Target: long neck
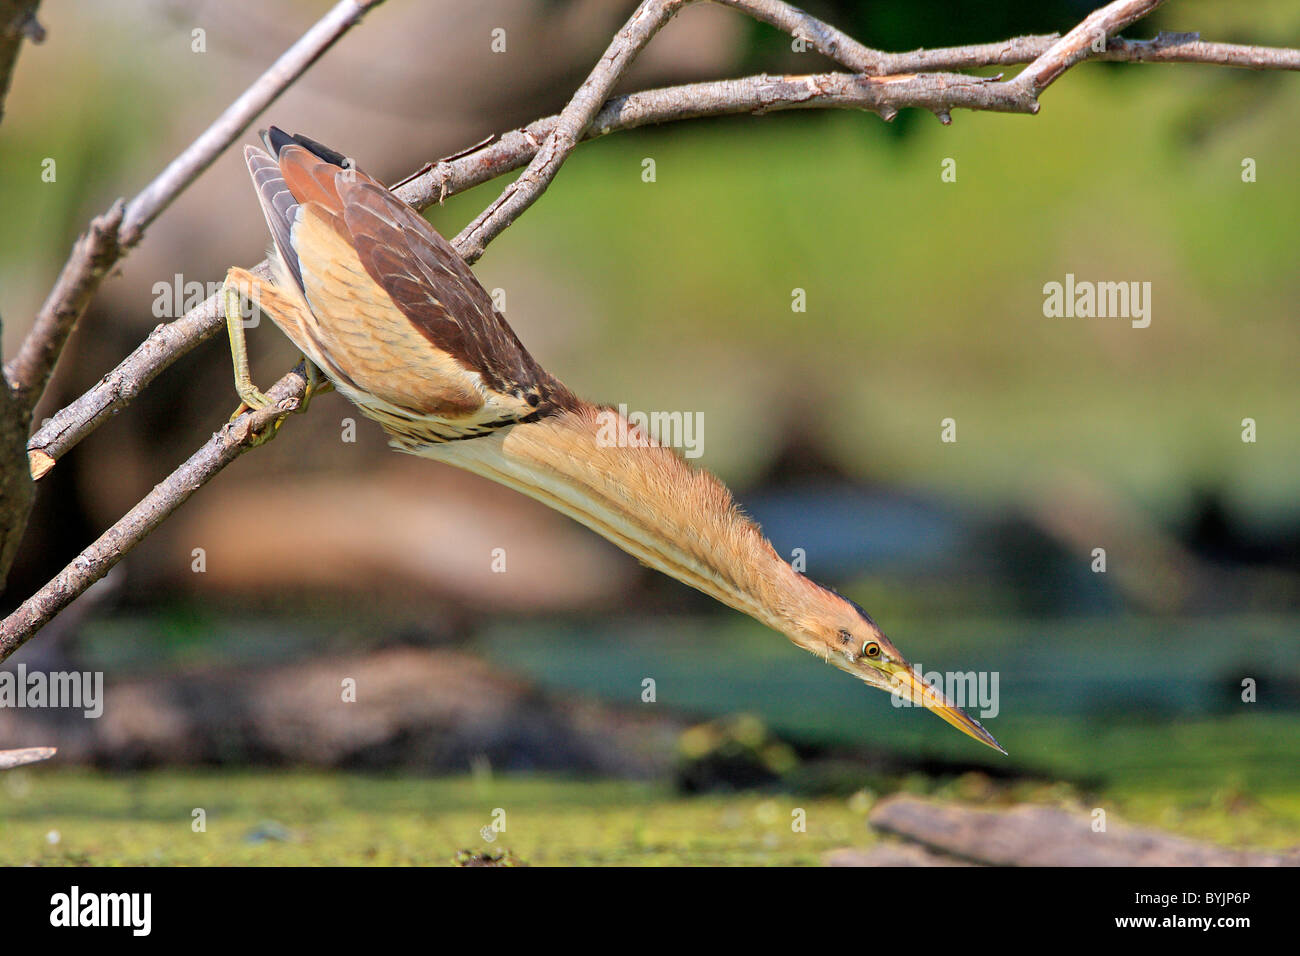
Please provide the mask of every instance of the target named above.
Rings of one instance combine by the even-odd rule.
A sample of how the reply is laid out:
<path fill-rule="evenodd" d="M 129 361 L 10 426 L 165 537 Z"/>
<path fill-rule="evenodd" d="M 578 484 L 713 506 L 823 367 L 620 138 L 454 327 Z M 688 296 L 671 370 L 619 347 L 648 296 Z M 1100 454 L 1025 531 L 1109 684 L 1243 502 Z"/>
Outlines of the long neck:
<path fill-rule="evenodd" d="M 671 450 L 658 445 L 614 411 L 579 401 L 574 409 L 533 423 L 515 426 L 505 436 L 444 444 L 432 449 L 429 455 L 488 477 L 528 495 L 579 521 L 647 564 L 789 635 L 818 587 L 800 575 L 776 554 L 757 526 L 740 512 L 727 488 L 710 473 L 691 468 Z"/>

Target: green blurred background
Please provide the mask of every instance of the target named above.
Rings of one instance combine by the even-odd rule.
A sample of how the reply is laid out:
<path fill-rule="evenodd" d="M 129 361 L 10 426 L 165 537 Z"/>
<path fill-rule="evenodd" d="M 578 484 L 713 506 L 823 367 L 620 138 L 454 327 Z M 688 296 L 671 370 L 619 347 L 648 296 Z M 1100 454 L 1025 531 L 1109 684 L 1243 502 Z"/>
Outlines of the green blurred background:
<path fill-rule="evenodd" d="M 240 744 L 188 752 L 92 740 L 52 722 L 41 740 L 0 736 L 0 747 L 76 741 L 67 760 L 0 780 L 0 862 L 439 862 L 486 843 L 477 831 L 497 806 L 517 812 L 503 840 L 529 862 L 817 862 L 823 850 L 873 840 L 862 818 L 876 796 L 900 788 L 981 801 L 1053 800 L 1240 846 L 1300 844 L 1300 385 L 1295 313 L 1300 89 L 1293 76 L 1190 65 L 1083 64 L 1052 86 L 1037 117 L 957 112 L 950 127 L 912 110 L 887 125 L 870 113 L 802 112 L 695 122 L 614 135 L 578 149 L 541 201 L 494 243 L 476 270 L 537 358 L 582 395 L 635 409 L 701 412 L 705 464 L 728 482 L 784 555 L 804 549 L 809 575 L 853 596 L 924 669 L 998 672 L 1001 712 L 986 723 L 1011 756 L 988 753 L 929 715 L 901 709 L 755 624 L 538 517 L 533 508 L 468 483 L 437 499 L 469 520 L 500 507 L 505 530 L 440 548 L 462 572 L 388 567 L 382 517 L 361 511 L 378 481 L 414 482 L 413 508 L 441 466 L 392 457 L 367 421 L 355 445 L 337 440 L 346 404 L 330 395 L 266 449 L 240 460 L 131 556 L 107 596 L 9 662 L 99 669 L 189 707 L 173 680 L 368 655 L 392 647 L 454 649 L 558 708 L 581 702 L 646 721 L 656 755 L 623 774 L 593 760 L 565 762 L 545 737 L 453 747 L 454 714 L 430 757 L 325 758 Z M 0 283 L 9 355 L 87 215 L 138 189 L 326 5 L 139 5 L 113 21 L 89 3 L 45 12 L 50 40 L 23 53 L 0 139 Z M 613 3 L 494 3 L 441 22 L 423 6 L 389 0 L 265 118 L 332 144 L 390 182 L 489 133 L 557 110 L 632 5 Z M 11 606 L 64 564 L 222 423 L 235 403 L 223 341 L 215 338 L 176 366 L 46 478 L 7 601 Z M 257 259 L 266 236 L 233 150 L 149 233 L 73 338 L 44 415 L 86 390 L 156 324 L 150 288 L 177 273 L 206 283 Z M 1092 3 L 842 3 L 809 8 L 879 49 L 938 46 L 1069 29 Z M 813 72 L 833 67 L 732 11 L 690 8 L 660 36 L 626 89 L 757 71 Z M 1208 39 L 1296 46 L 1300 13 L 1279 2 L 1171 4 L 1126 35 L 1197 29 Z M 1152 321 L 1043 317 L 1043 286 L 1070 273 L 1082 280 L 1151 282 Z M 603 568 L 558 605 L 486 567 L 490 546 L 525 547 L 536 572 Z M 495 196 L 501 180 L 451 199 L 428 218 L 450 236 Z M 253 334 L 254 378 L 264 383 L 295 357 L 272 327 Z M 289 542 L 254 575 L 238 570 L 273 541 Z M 787 833 L 790 806 L 810 808 L 809 834 Z M 212 811 L 206 840 L 191 834 L 191 807 Z M 506 55 L 489 53 L 487 30 L 505 23 Z M 289 517 L 274 502 L 309 498 L 320 505 Z M 192 548 L 206 548 L 212 570 L 191 574 Z M 43 158 L 58 158 L 58 183 L 39 181 Z M 957 421 L 957 443 L 939 441 L 944 418 Z M 657 702 L 641 702 L 643 678 L 656 680 Z M 1242 419 L 1256 421 L 1258 441 L 1242 442 Z M 792 289 L 806 290 L 807 312 L 792 311 Z"/>

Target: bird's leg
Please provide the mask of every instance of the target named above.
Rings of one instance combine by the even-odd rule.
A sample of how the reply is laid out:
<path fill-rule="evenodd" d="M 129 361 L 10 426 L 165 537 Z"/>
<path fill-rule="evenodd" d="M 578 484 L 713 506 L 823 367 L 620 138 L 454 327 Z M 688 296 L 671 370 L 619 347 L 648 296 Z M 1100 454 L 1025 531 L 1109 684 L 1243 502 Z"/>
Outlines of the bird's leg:
<path fill-rule="evenodd" d="M 303 398 L 297 410 L 300 414 L 306 411 L 314 395 L 332 389 L 334 385 L 323 374 L 319 368 L 306 355 L 302 355 L 301 360 L 306 386 Z"/>
<path fill-rule="evenodd" d="M 229 339 L 231 349 L 236 390 L 243 404 L 232 416 L 232 420 L 245 409 L 256 410 L 270 405 L 273 401 L 252 383 L 249 369 L 243 323 L 242 299 L 245 292 L 254 292 L 249 283 L 262 282 L 258 278 L 243 270 L 232 269 L 228 272 L 222 291 Z M 252 296 L 255 306 L 258 299 Z"/>
<path fill-rule="evenodd" d="M 253 385 L 249 369 L 243 319 L 242 301 L 246 298 L 269 316 L 268 308 L 281 311 L 295 307 L 274 285 L 244 269 L 230 268 L 223 286 L 223 297 L 232 357 L 236 389 L 242 403 L 230 418 L 232 422 L 247 410 L 257 410 L 272 404 L 272 399 Z M 319 369 L 307 356 L 302 355 L 303 376 L 306 384 L 303 397 L 296 411 L 305 412 L 314 394 L 332 388 L 332 383 L 325 379 Z M 269 429 L 255 439 L 259 445 L 274 436 L 282 421 L 282 417 L 276 419 Z"/>

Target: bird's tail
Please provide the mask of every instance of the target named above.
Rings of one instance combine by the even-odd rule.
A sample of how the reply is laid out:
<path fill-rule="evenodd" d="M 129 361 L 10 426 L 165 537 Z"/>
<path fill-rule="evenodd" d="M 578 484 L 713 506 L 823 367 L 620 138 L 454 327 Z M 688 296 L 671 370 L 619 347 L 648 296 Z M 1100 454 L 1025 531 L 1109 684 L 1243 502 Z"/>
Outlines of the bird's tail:
<path fill-rule="evenodd" d="M 302 134 L 290 134 L 275 126 L 271 126 L 267 129 L 260 131 L 260 135 L 269 152 L 278 158 L 282 149 L 289 145 L 299 145 L 324 161 L 341 168 L 352 168 L 352 162 L 341 153 Z"/>

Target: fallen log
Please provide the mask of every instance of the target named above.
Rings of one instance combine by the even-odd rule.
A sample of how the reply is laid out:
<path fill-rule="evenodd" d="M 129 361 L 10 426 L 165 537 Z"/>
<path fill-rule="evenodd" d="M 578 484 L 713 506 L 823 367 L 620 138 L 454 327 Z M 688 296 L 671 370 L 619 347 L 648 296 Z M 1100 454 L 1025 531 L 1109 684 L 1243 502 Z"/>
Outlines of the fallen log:
<path fill-rule="evenodd" d="M 1279 853 L 1235 849 L 1196 841 L 1152 829 L 1107 822 L 1105 829 L 1096 830 L 1092 815 L 1050 806 L 1023 805 L 1004 810 L 976 809 L 957 804 L 936 802 L 909 796 L 896 796 L 880 801 L 872 811 L 868 821 L 878 830 L 917 843 L 929 850 L 962 860 L 990 865 L 1103 867 L 1108 866 L 1171 866 L 1194 867 L 1244 866 L 1300 866 L 1300 847 Z"/>
<path fill-rule="evenodd" d="M 105 683 L 102 717 L 87 720 L 78 708 L 0 708 L 0 747 L 37 738 L 57 743 L 62 764 L 134 769 L 168 765 L 216 765 L 311 766 L 367 771 L 399 769 L 430 773 L 462 772 L 483 759 L 494 769 L 578 772 L 629 778 L 654 778 L 672 771 L 676 739 L 688 723 L 661 708 L 609 705 L 558 692 L 548 693 L 465 652 L 400 646 L 256 666 L 196 667 L 183 672 L 125 677 Z"/>

